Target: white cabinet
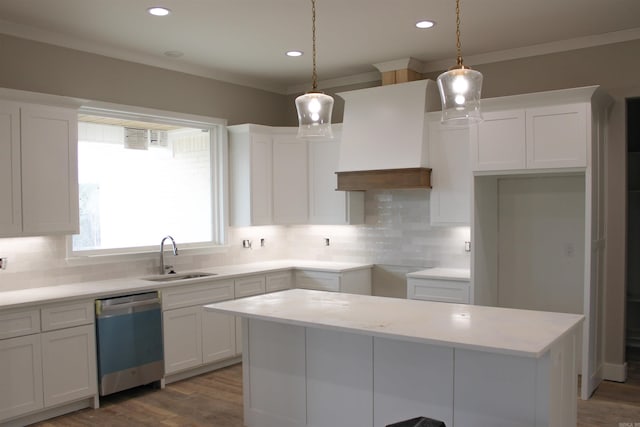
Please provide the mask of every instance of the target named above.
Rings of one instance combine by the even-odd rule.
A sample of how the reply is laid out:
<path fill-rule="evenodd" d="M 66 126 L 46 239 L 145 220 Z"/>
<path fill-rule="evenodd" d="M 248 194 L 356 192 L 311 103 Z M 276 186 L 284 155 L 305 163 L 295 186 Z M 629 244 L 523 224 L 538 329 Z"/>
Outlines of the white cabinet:
<path fill-rule="evenodd" d="M 364 192 L 355 192 L 337 191 L 337 177 L 336 172 L 338 168 L 341 131 L 334 128 L 334 140 L 309 140 L 309 224 L 359 224 L 364 223 Z"/>
<path fill-rule="evenodd" d="M 20 114 L 19 107 L 10 103 L 0 102 L 0 154 L 0 197 L 1 202 L 0 207 L 0 236 L 20 234 L 22 229 L 21 214 L 21 189 L 20 166 Z"/>
<path fill-rule="evenodd" d="M 0 353 L 0 403 L 0 422 L 42 409 L 56 407 L 83 399 L 89 400 L 97 396 L 97 380 L 96 351 L 93 306 L 91 300 L 72 304 L 58 304 L 42 307 L 4 312 L 0 314 L 0 339 Z"/>
<path fill-rule="evenodd" d="M 407 298 L 412 299 L 444 302 L 468 304 L 470 301 L 470 289 L 469 280 L 453 280 L 435 279 L 407 278 Z"/>
<path fill-rule="evenodd" d="M 230 225 L 236 226 L 283 224 L 352 224 L 364 222 L 364 192 L 336 192 L 337 182 L 335 173 L 338 167 L 340 126 L 336 128 L 336 140 L 309 141 L 297 138 L 295 127 L 272 127 L 250 124 L 229 126 L 230 202 Z"/>
<path fill-rule="evenodd" d="M 295 134 L 278 133 L 274 135 L 273 144 L 273 224 L 303 224 L 308 222 L 308 202 L 309 198 L 308 183 L 308 165 L 307 142 L 297 138 Z"/>
<path fill-rule="evenodd" d="M 0 385 L 0 421 L 43 408 L 43 384 L 40 334 L 36 334 L 4 340 L 0 340 Z"/>
<path fill-rule="evenodd" d="M 489 171 L 525 169 L 526 165 L 525 126 L 525 115 L 524 110 L 508 110 L 504 111 L 483 112 L 483 122 L 478 126 L 476 138 L 471 141 L 471 162 L 474 171 Z"/>
<path fill-rule="evenodd" d="M 477 137 L 471 138 L 471 151 L 472 167 L 474 171 L 491 171 L 537 169 L 582 168 L 587 166 L 587 104 L 583 102 L 518 109 L 519 108 L 483 112 L 484 121 L 477 126 Z"/>
<path fill-rule="evenodd" d="M 471 168 L 469 158 L 469 128 L 455 128 L 444 126 L 440 122 L 440 112 L 436 115 L 430 115 L 428 123 L 429 153 L 430 166 L 432 170 L 431 177 L 432 189 L 430 193 L 430 221 L 432 225 L 466 225 L 470 224 L 471 176 Z"/>
<path fill-rule="evenodd" d="M 358 294 L 371 295 L 371 268 L 361 269 L 351 270 L 340 272 L 317 271 L 311 270 L 299 270 L 295 272 L 295 284 L 297 288 Z"/>
<path fill-rule="evenodd" d="M 283 272 L 270 273 L 265 276 L 265 292 L 267 293 L 284 290 L 292 288 L 292 284 L 293 280 L 292 276 L 292 272 L 288 270 Z"/>
<path fill-rule="evenodd" d="M 52 406 L 95 395 L 97 387 L 95 331 L 93 324 L 83 326 L 63 329 L 42 333 L 42 346 L 44 403 L 46 407 Z"/>
<path fill-rule="evenodd" d="M 197 306 L 178 309 L 163 311 L 163 331 L 165 374 L 170 374 L 198 366 L 202 364 L 202 308 Z"/>
<path fill-rule="evenodd" d="M 234 285 L 232 280 L 203 282 L 193 285 L 184 285 L 168 288 L 162 292 L 163 310 L 163 327 L 165 370 L 166 375 L 172 374 L 230 357 L 235 354 L 235 323 L 233 316 L 214 313 L 204 311 L 203 307 L 205 304 L 234 299 Z"/>
<path fill-rule="evenodd" d="M 0 196 L 4 202 L 0 210 L 0 236 L 63 234 L 77 233 L 79 225 L 77 163 L 77 112 L 72 109 L 24 104 L 0 101 L 0 148 L 3 154 L 0 164 Z"/>
<path fill-rule="evenodd" d="M 230 205 L 230 222 L 232 226 L 271 225 L 273 220 L 272 213 L 272 140 L 270 128 L 254 125 L 229 126 L 229 157 L 230 191 L 229 197 Z"/>

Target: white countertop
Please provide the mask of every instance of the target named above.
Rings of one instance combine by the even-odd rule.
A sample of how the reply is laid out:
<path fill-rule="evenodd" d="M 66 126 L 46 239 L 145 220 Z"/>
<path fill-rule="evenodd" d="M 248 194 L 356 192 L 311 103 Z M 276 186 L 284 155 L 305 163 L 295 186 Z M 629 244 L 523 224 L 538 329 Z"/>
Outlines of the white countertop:
<path fill-rule="evenodd" d="M 581 325 L 584 315 L 558 313 L 400 299 L 297 289 L 206 305 L 206 309 L 246 317 L 302 326 L 345 331 L 396 339 L 529 357 L 541 357 L 555 341 Z"/>
<path fill-rule="evenodd" d="M 437 279 L 445 280 L 468 281 L 470 280 L 470 269 L 465 269 L 449 268 L 435 267 L 409 273 L 407 275 L 408 278 Z"/>
<path fill-rule="evenodd" d="M 297 269 L 334 272 L 341 272 L 373 267 L 371 264 L 302 260 L 279 260 L 265 262 L 219 266 L 196 270 L 199 272 L 212 273 L 216 275 L 212 276 L 167 282 L 155 282 L 143 279 L 154 275 L 147 275 L 98 281 L 88 281 L 69 284 L 0 292 L 0 310 L 16 308 L 39 304 L 62 302 L 66 302 L 79 299 L 99 298 L 143 291 L 159 290 L 164 288 L 210 281 L 215 281 L 253 274 L 258 274 L 293 269 Z M 186 271 L 180 271 L 177 273 L 189 273 Z"/>

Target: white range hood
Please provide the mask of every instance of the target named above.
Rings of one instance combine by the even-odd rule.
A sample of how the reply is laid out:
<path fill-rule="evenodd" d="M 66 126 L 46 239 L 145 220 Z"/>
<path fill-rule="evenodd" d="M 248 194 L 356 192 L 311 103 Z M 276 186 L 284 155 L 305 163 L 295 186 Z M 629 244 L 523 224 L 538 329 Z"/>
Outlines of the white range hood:
<path fill-rule="evenodd" d="M 439 110 L 440 102 L 436 83 L 430 79 L 413 81 L 339 93 L 345 102 L 338 172 L 338 190 L 364 190 L 374 188 L 401 188 L 430 187 L 410 177 L 426 171 L 428 148 L 425 129 L 425 112 Z M 359 175 L 369 183 L 371 176 L 378 176 L 378 183 L 367 184 L 368 188 L 354 188 L 353 184 L 341 185 L 342 178 L 349 176 L 349 183 L 360 180 Z"/>

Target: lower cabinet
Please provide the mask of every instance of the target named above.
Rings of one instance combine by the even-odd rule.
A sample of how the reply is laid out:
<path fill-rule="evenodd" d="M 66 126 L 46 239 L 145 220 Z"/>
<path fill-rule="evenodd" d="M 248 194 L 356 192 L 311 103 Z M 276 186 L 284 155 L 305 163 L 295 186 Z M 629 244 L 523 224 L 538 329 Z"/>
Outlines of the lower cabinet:
<path fill-rule="evenodd" d="M 369 268 L 350 270 L 351 271 L 334 272 L 307 270 L 297 270 L 295 273 L 295 284 L 297 288 L 338 292 L 371 295 L 371 269 Z"/>
<path fill-rule="evenodd" d="M 407 278 L 407 298 L 412 299 L 465 304 L 470 303 L 470 287 L 469 280 L 422 279 L 414 278 Z"/>
<path fill-rule="evenodd" d="M 203 305 L 233 299 L 234 293 L 233 280 L 204 282 L 194 285 L 185 285 L 169 288 L 162 292 L 163 306 L 163 321 L 165 374 L 169 375 L 228 358 L 235 354 L 235 323 L 234 316 L 205 312 Z"/>
<path fill-rule="evenodd" d="M 0 341 L 0 392 L 0 421 L 31 412 L 43 408 L 43 391 L 42 360 L 40 335 L 36 334 L 4 340 Z"/>
<path fill-rule="evenodd" d="M 87 406 L 91 406 L 88 400 L 97 396 L 97 376 L 93 300 L 68 304 L 58 304 L 0 313 L 0 337 L 9 337 L 0 341 L 0 424 L 7 420 L 13 420 L 14 425 L 18 423 L 17 417 L 35 414 L 39 411 L 57 407 L 87 399 Z"/>
<path fill-rule="evenodd" d="M 52 406 L 75 400 L 95 394 L 97 389 L 95 330 L 93 324 L 48 332 L 41 334 L 42 344 L 42 360 L 44 400 L 44 406 Z"/>

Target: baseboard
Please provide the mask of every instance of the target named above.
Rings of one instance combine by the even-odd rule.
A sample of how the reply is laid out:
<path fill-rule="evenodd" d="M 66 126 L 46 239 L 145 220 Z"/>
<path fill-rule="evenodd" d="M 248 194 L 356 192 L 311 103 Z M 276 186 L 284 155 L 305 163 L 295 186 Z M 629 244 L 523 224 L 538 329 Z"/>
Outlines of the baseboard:
<path fill-rule="evenodd" d="M 604 363 L 602 372 L 604 380 L 608 380 L 618 382 L 625 382 L 627 377 L 627 362 L 620 364 Z"/>
<path fill-rule="evenodd" d="M 169 384 L 175 382 L 198 375 L 199 375 L 235 364 L 239 363 L 243 360 L 241 356 L 237 356 L 218 362 L 202 366 L 184 371 L 164 376 L 164 384 Z"/>

